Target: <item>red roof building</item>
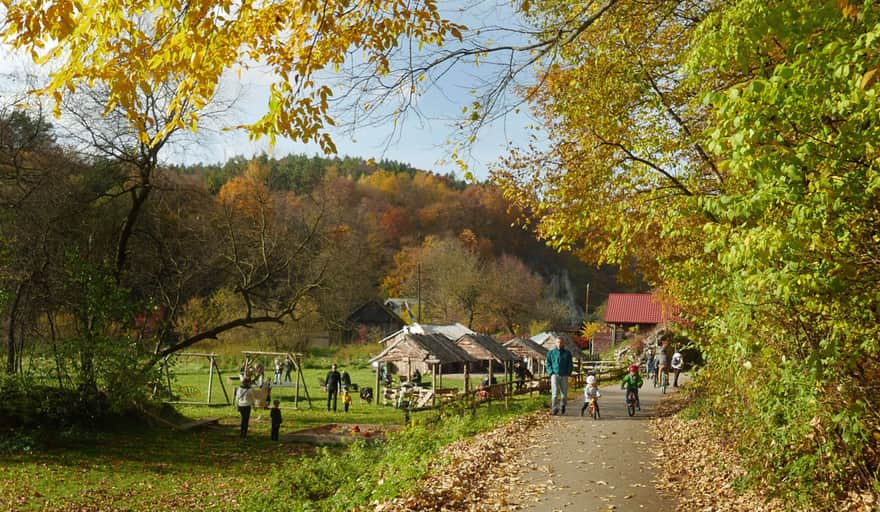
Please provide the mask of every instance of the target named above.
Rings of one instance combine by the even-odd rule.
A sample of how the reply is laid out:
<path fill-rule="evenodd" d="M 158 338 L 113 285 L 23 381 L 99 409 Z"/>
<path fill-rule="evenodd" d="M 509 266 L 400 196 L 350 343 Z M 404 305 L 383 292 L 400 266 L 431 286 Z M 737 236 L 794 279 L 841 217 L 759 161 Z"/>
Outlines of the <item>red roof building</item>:
<path fill-rule="evenodd" d="M 611 293 L 608 298 L 605 315 L 605 322 L 609 324 L 637 325 L 646 326 L 661 324 L 673 319 L 678 311 L 673 305 L 659 303 L 658 297 L 653 294 Z"/>

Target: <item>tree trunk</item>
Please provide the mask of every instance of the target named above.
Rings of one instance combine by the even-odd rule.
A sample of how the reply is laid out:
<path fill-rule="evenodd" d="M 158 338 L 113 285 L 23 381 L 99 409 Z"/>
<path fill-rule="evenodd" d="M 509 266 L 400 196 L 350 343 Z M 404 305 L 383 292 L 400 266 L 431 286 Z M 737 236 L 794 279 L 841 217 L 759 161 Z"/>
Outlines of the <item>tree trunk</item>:
<path fill-rule="evenodd" d="M 15 291 L 15 295 L 9 315 L 9 322 L 7 334 L 7 356 L 6 373 L 13 376 L 16 372 L 17 348 L 15 335 L 16 323 L 16 319 L 24 287 L 24 283 L 19 283 Z"/>

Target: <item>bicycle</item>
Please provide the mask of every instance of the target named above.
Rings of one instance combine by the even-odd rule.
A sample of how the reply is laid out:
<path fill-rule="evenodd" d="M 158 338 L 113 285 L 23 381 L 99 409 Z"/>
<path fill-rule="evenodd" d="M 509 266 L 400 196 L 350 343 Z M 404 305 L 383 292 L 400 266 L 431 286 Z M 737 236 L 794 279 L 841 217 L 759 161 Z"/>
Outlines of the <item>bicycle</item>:
<path fill-rule="evenodd" d="M 655 376 L 654 383 L 654 388 L 660 387 L 663 394 L 666 394 L 666 389 L 668 385 L 668 376 L 669 372 L 668 367 L 664 365 L 659 368 Z"/>
<path fill-rule="evenodd" d="M 587 410 L 588 414 L 592 419 L 596 420 L 600 419 L 600 415 L 598 403 L 596 398 L 591 398 L 588 403 Z"/>
<path fill-rule="evenodd" d="M 631 417 L 635 414 L 637 402 L 635 389 L 628 389 L 626 393 L 626 402 L 628 415 Z"/>

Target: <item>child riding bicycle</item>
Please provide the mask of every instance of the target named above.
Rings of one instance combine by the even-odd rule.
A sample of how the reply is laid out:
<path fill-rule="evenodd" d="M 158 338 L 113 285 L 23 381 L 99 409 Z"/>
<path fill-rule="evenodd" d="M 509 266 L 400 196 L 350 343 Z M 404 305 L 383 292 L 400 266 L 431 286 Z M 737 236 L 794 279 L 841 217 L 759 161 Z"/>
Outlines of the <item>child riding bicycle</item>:
<path fill-rule="evenodd" d="M 633 364 L 629 368 L 629 372 L 623 378 L 621 384 L 621 389 L 626 389 L 625 400 L 625 404 L 628 399 L 630 392 L 634 393 L 635 400 L 637 409 L 640 410 L 639 392 L 639 388 L 642 387 L 644 381 L 638 372 L 638 365 Z"/>
<path fill-rule="evenodd" d="M 601 395 L 598 389 L 596 378 L 591 372 L 587 377 L 586 381 L 586 385 L 584 389 L 584 403 L 581 410 L 580 415 L 583 416 L 585 411 L 586 411 L 592 401 L 598 416 L 599 406 L 598 399 Z"/>

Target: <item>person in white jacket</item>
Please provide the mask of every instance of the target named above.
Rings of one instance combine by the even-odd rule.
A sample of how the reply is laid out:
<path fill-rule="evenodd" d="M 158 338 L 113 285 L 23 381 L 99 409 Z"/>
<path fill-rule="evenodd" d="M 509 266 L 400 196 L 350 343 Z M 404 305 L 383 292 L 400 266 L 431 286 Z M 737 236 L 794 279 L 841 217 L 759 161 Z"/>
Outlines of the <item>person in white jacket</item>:
<path fill-rule="evenodd" d="M 246 378 L 241 380 L 240 387 L 236 388 L 235 395 L 236 404 L 241 417 L 240 438 L 244 439 L 247 435 L 250 415 L 255 400 L 253 391 L 251 388 L 251 381 Z"/>
<path fill-rule="evenodd" d="M 584 402 L 580 414 L 582 417 L 590 404 L 591 400 L 595 400 L 594 404 L 597 418 L 599 415 L 599 408 L 598 399 L 601 395 L 598 388 L 595 375 L 591 374 L 587 376 L 586 383 L 584 390 Z"/>
<path fill-rule="evenodd" d="M 671 366 L 673 370 L 674 374 L 673 387 L 678 387 L 678 383 L 679 375 L 683 368 L 684 362 L 682 354 L 676 349 L 672 357 L 671 362 Z"/>

